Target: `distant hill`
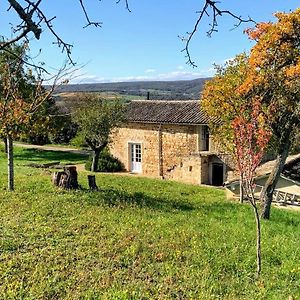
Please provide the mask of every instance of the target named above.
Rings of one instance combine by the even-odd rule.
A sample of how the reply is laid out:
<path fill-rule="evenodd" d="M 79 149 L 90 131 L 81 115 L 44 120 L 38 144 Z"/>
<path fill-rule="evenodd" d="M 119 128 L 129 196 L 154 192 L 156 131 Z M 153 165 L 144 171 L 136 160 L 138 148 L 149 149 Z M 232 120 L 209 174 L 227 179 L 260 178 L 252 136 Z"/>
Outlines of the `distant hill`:
<path fill-rule="evenodd" d="M 211 78 L 200 78 L 192 80 L 172 81 L 151 81 L 129 82 L 107 83 L 76 84 L 71 84 L 59 87 L 57 91 L 59 93 L 91 92 L 111 92 L 116 93 L 122 95 L 131 95 L 141 97 L 146 97 L 148 91 L 150 94 L 150 99 L 180 99 L 184 100 L 191 99 L 199 99 L 199 94 L 202 89 L 204 82 Z"/>

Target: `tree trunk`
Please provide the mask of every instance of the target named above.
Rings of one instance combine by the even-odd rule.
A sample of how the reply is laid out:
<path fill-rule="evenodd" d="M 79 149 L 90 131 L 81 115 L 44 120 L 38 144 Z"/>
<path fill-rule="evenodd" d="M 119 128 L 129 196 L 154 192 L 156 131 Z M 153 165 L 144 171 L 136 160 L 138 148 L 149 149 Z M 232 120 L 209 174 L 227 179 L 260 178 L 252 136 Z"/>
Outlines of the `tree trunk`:
<path fill-rule="evenodd" d="M 97 148 L 93 150 L 93 157 L 92 161 L 91 170 L 92 172 L 96 172 L 97 171 L 98 163 L 101 151 L 101 149 L 99 148 Z"/>
<path fill-rule="evenodd" d="M 90 190 L 98 190 L 98 187 L 97 187 L 95 175 L 88 175 L 87 178 L 88 176 L 88 181 Z"/>
<path fill-rule="evenodd" d="M 269 176 L 265 185 L 261 196 L 262 204 L 261 217 L 264 219 L 270 219 L 270 213 L 272 200 L 274 191 L 278 182 L 281 173 L 283 169 L 289 152 L 290 146 L 290 141 L 285 142 L 287 143 L 282 144 L 282 147 L 281 147 L 276 159 L 275 166 L 274 166 L 272 171 Z"/>
<path fill-rule="evenodd" d="M 250 180 L 244 188 L 243 186 L 244 192 L 245 190 L 248 197 L 249 195 L 249 201 L 253 209 L 256 223 L 256 253 L 257 273 L 257 279 L 260 275 L 261 271 L 261 226 L 259 213 L 254 193 L 253 184 L 253 180 Z"/>
<path fill-rule="evenodd" d="M 244 177 L 240 176 L 240 203 L 243 203 L 244 201 L 244 193 L 243 182 L 243 178 Z"/>
<path fill-rule="evenodd" d="M 261 231 L 260 220 L 258 210 L 256 205 L 254 203 L 253 208 L 255 216 L 256 224 L 256 247 L 257 265 L 257 276 L 258 278 L 261 272 Z"/>
<path fill-rule="evenodd" d="M 13 141 L 11 137 L 7 136 L 7 153 L 8 171 L 8 189 L 9 191 L 13 191 L 14 189 L 14 170 L 13 153 Z"/>

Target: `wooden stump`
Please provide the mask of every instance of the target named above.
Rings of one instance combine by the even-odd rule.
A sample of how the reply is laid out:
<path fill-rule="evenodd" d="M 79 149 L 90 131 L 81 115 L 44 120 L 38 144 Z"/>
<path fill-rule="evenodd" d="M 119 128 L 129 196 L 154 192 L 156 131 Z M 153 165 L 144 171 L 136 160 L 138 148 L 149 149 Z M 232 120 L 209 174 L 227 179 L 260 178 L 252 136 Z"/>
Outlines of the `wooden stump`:
<path fill-rule="evenodd" d="M 98 188 L 96 182 L 95 175 L 88 175 L 87 178 L 88 176 L 88 181 L 90 190 L 98 190 Z"/>
<path fill-rule="evenodd" d="M 60 179 L 62 175 L 64 172 L 54 172 L 53 175 L 52 180 L 52 182 L 55 186 L 59 186 Z"/>
<path fill-rule="evenodd" d="M 67 166 L 69 167 L 64 167 L 64 171 L 56 172 L 53 175 L 52 181 L 54 185 L 66 189 L 77 189 L 79 188 L 77 171 L 76 170 L 76 166 Z"/>

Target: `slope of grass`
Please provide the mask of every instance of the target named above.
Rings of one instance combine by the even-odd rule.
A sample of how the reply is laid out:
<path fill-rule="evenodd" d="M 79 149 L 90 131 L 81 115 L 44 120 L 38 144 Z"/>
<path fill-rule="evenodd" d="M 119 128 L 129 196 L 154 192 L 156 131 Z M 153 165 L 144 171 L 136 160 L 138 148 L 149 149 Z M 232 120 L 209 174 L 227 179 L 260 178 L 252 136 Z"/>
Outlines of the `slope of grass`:
<path fill-rule="evenodd" d="M 63 160 L 48 152 L 30 153 L 26 150 L 16 149 L 16 192 L 10 193 L 5 190 L 5 164 L 4 155 L 0 153 L 0 202 L 0 296 L 5 299 L 287 299 L 289 295 L 296 299 L 300 297 L 300 213 L 273 209 L 271 222 L 263 222 L 263 273 L 259 280 L 255 280 L 255 226 L 251 210 L 248 206 L 226 201 L 222 190 L 214 189 L 128 176 L 96 175 L 100 192 L 87 192 L 86 172 L 79 173 L 79 180 L 83 187 L 81 191 L 63 191 L 52 187 L 49 172 L 22 166 L 29 161 L 40 161 Z M 82 162 L 82 158 L 64 153 L 65 161 Z"/>

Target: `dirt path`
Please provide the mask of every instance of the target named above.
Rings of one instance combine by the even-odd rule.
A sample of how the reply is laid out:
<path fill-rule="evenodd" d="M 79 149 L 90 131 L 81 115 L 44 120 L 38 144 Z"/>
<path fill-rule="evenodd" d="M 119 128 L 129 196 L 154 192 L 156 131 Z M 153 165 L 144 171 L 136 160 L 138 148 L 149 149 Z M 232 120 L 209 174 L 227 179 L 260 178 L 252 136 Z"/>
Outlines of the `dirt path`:
<path fill-rule="evenodd" d="M 26 148 L 31 149 L 38 149 L 50 151 L 59 151 L 72 153 L 86 155 L 92 154 L 90 150 L 84 150 L 68 147 L 51 146 L 37 145 L 29 144 L 17 143 L 18 142 L 14 143 L 14 146 Z"/>

